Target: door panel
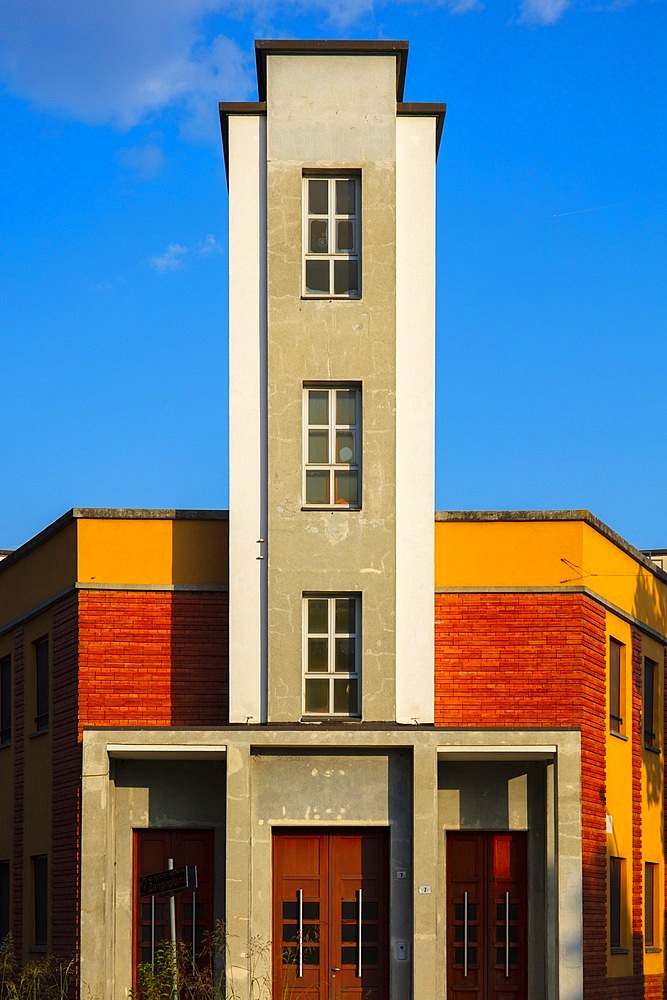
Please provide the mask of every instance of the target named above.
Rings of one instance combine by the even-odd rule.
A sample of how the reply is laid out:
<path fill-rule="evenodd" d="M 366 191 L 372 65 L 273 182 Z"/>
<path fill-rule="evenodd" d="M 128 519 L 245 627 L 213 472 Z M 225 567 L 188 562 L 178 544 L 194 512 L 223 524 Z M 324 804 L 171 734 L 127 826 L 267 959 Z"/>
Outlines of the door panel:
<path fill-rule="evenodd" d="M 527 833 L 468 833 L 452 832 L 447 834 L 447 1000 L 527 1000 Z"/>
<path fill-rule="evenodd" d="M 274 832 L 273 958 L 275 998 L 282 997 L 287 986 L 297 989 L 300 1000 L 331 1000 L 342 997 L 348 1000 L 386 1000 L 388 955 L 388 839 L 386 830 L 348 830 L 344 832 L 286 830 Z"/>
<path fill-rule="evenodd" d="M 169 858 L 173 858 L 174 866 L 197 865 L 198 887 L 195 894 L 189 891 L 176 894 L 176 939 L 183 942 L 189 950 L 193 948 L 199 965 L 204 959 L 202 952 L 206 936 L 213 932 L 214 844 L 214 832 L 210 830 L 166 830 L 145 829 L 134 831 L 134 947 L 135 965 L 151 961 L 151 897 L 139 897 L 139 880 L 141 876 L 167 870 Z M 160 896 L 155 896 L 155 943 L 169 939 L 169 898 Z M 193 901 L 194 905 L 194 931 L 193 926 Z"/>

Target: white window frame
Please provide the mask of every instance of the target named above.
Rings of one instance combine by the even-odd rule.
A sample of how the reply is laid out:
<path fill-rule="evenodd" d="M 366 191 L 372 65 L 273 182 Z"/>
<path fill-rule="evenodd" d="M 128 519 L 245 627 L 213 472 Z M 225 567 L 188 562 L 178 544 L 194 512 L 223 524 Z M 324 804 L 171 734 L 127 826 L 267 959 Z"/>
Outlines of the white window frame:
<path fill-rule="evenodd" d="M 302 241 L 303 252 L 302 275 L 302 294 L 304 298 L 318 298 L 351 300 L 361 298 L 361 192 L 360 175 L 354 172 L 330 174 L 304 173 L 303 178 L 302 200 L 303 210 Z M 335 272 L 336 262 L 357 261 L 357 290 L 335 293 Z M 355 186 L 355 214 L 336 213 L 335 183 L 340 180 L 353 182 Z M 309 181 L 328 181 L 328 214 L 309 213 Z M 306 270 L 308 261 L 327 261 L 329 273 L 328 289 L 308 290 L 306 278 Z M 311 221 L 327 222 L 327 252 L 315 253 L 310 250 L 309 234 Z M 353 250 L 341 249 L 336 246 L 337 222 L 351 222 L 353 234 Z"/>
<path fill-rule="evenodd" d="M 362 406 L 361 386 L 357 383 L 306 383 L 303 387 L 303 476 L 302 487 L 303 507 L 307 509 L 356 510 L 361 509 L 362 493 L 362 436 L 361 432 Z M 326 427 L 328 434 L 328 460 L 324 463 L 309 462 L 309 447 L 310 431 Z M 324 503 L 315 503 L 307 500 L 307 481 L 309 472 L 326 473 L 328 477 L 328 501 Z M 336 500 L 336 473 L 355 471 L 357 475 L 357 501 L 352 503 L 344 500 Z M 311 392 L 328 392 L 328 424 L 310 423 L 310 410 L 309 405 Z M 355 425 L 337 422 L 337 391 L 353 392 L 355 399 Z M 336 431 L 343 431 L 351 434 L 354 439 L 354 461 L 346 462 L 336 461 Z"/>
<path fill-rule="evenodd" d="M 303 670 L 302 715 L 308 718 L 360 718 L 362 698 L 361 683 L 361 595 L 357 593 L 309 593 L 303 595 Z M 309 604 L 311 600 L 327 600 L 327 671 L 309 671 L 309 638 L 319 639 L 324 636 L 324 632 L 309 632 Z M 355 642 L 354 671 L 335 671 L 336 639 L 354 638 Z M 355 710 L 345 711 L 336 711 L 334 707 L 336 681 L 342 685 L 346 681 L 356 681 L 357 694 Z M 307 687 L 311 681 L 326 681 L 328 686 L 328 710 L 319 712 L 307 709 Z M 337 599 L 353 600 L 355 609 L 354 631 L 336 631 L 335 615 Z"/>

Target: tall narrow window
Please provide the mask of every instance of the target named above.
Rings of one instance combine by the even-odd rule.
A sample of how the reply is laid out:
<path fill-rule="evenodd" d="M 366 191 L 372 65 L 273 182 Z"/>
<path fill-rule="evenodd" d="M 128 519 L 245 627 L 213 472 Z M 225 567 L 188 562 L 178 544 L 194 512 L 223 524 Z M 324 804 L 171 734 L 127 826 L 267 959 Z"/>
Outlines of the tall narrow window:
<path fill-rule="evenodd" d="M 46 856 L 34 856 L 33 861 L 34 901 L 34 945 L 39 948 L 46 948 L 48 935 L 48 860 Z"/>
<path fill-rule="evenodd" d="M 623 875 L 624 859 L 617 857 L 611 857 L 609 872 L 609 922 L 610 944 L 611 949 L 623 949 L 623 938 Z"/>
<path fill-rule="evenodd" d="M 361 465 L 360 461 L 361 439 L 361 392 L 359 388 L 347 385 L 327 386 L 321 385 L 304 388 L 304 489 L 305 505 L 309 507 L 330 507 L 359 508 L 361 499 Z"/>
<path fill-rule="evenodd" d="M 360 597 L 356 595 L 312 595 L 304 598 L 304 711 L 306 715 L 358 717 L 360 713 L 360 644 L 361 632 Z"/>
<path fill-rule="evenodd" d="M 624 733 L 624 727 L 622 711 L 623 697 L 623 686 L 624 648 L 622 644 L 613 638 L 609 639 L 609 726 L 612 733 L 620 734 Z"/>
<path fill-rule="evenodd" d="M 658 884 L 657 879 L 658 865 L 654 863 L 645 863 L 644 896 L 644 943 L 647 948 L 655 947 L 657 943 L 658 915 L 657 909 L 658 899 Z"/>
<path fill-rule="evenodd" d="M 10 910 L 10 864 L 9 860 L 0 860 L 0 944 L 3 942 L 9 933 L 10 928 L 9 924 Z"/>
<path fill-rule="evenodd" d="M 305 176 L 303 183 L 304 222 L 303 243 L 304 249 L 303 296 L 324 297 L 355 298 L 360 296 L 360 177 L 337 175 L 332 177 L 320 176 Z"/>
<path fill-rule="evenodd" d="M 12 702 L 12 696 L 11 657 L 7 656 L 0 659 L 0 746 L 8 744 L 11 740 Z"/>
<path fill-rule="evenodd" d="M 47 729 L 49 725 L 49 641 L 45 636 L 34 644 L 35 654 L 35 677 L 36 687 L 35 704 L 36 708 L 35 719 L 36 731 L 41 731 Z"/>
<path fill-rule="evenodd" d="M 657 678 L 657 663 L 645 656 L 644 661 L 643 715 L 644 723 L 644 744 L 646 748 L 653 749 L 657 747 L 656 703 L 655 691 Z"/>

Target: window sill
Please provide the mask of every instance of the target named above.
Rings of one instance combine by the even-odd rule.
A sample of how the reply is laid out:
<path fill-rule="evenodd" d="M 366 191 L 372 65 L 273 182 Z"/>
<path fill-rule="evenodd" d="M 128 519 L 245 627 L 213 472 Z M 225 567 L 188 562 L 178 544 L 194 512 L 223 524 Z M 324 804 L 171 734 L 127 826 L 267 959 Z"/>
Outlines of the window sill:
<path fill-rule="evenodd" d="M 351 296 L 340 296 L 323 294 L 321 295 L 301 295 L 301 301 L 325 301 L 348 302 L 355 302 L 360 301 L 362 297 L 361 295 Z"/>
<path fill-rule="evenodd" d="M 28 950 L 30 954 L 46 954 L 48 949 L 46 945 L 39 945 L 35 944 L 35 945 L 30 946 Z"/>
<path fill-rule="evenodd" d="M 660 954 L 663 950 L 659 947 L 655 946 L 645 946 L 645 954 Z"/>
<path fill-rule="evenodd" d="M 609 735 L 624 742 L 628 742 L 629 737 L 623 733 L 617 732 L 610 729 Z"/>
<path fill-rule="evenodd" d="M 655 754 L 659 756 L 661 754 L 661 750 L 659 747 L 651 746 L 644 744 L 644 750 L 651 753 Z"/>
<path fill-rule="evenodd" d="M 628 955 L 630 954 L 629 950 L 625 948 L 615 947 L 610 947 L 610 955 Z"/>
<path fill-rule="evenodd" d="M 333 505 L 320 506 L 310 505 L 304 505 L 300 508 L 304 512 L 345 512 L 357 512 L 361 510 L 361 505 L 353 505 L 335 504 Z"/>
<path fill-rule="evenodd" d="M 3 749 L 8 749 L 12 746 L 11 740 L 10 740 L 0 743 L 0 751 L 5 750 Z"/>
<path fill-rule="evenodd" d="M 41 729 L 37 730 L 29 734 L 28 737 L 31 740 L 48 734 L 50 730 L 47 726 L 46 728 Z"/>
<path fill-rule="evenodd" d="M 362 722 L 361 716 L 316 715 L 318 716 L 302 716 L 300 720 L 301 724 L 315 724 L 317 725 L 335 723 L 340 724 L 358 724 Z"/>

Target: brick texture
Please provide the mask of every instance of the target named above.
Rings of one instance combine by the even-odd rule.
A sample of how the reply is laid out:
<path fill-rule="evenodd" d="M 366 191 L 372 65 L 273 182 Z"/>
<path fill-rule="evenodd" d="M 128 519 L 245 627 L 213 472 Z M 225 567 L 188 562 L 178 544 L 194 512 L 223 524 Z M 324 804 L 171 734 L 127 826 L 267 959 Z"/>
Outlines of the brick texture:
<path fill-rule="evenodd" d="M 79 734 L 84 726 L 217 726 L 228 722 L 228 594 L 211 593 L 130 591 L 81 591 L 79 597 Z"/>
<path fill-rule="evenodd" d="M 584 594 L 465 593 L 436 595 L 435 724 L 450 727 L 497 728 L 576 727 L 581 730 L 582 758 L 583 919 L 584 923 L 584 994 L 587 1000 L 608 1000 L 612 995 L 606 975 L 607 933 L 606 897 L 605 770 L 606 723 L 605 669 L 606 657 L 605 610 Z"/>
<path fill-rule="evenodd" d="M 78 938 L 79 886 L 79 840 L 81 747 L 77 737 L 77 707 L 78 693 L 77 670 L 77 613 L 76 594 L 72 593 L 54 605 L 52 624 L 52 720 L 53 771 L 51 881 L 51 946 L 54 953 L 63 957 L 74 955 Z"/>

